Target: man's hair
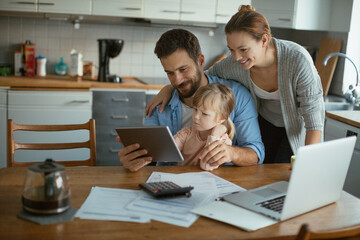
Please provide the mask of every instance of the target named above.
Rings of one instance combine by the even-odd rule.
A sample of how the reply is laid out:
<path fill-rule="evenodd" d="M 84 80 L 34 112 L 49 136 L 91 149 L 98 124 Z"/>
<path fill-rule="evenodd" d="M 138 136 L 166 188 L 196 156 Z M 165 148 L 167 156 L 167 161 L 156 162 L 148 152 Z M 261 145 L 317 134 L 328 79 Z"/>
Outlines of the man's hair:
<path fill-rule="evenodd" d="M 172 29 L 162 34 L 162 35 L 156 44 L 154 52 L 159 59 L 166 57 L 172 54 L 176 51 L 180 49 L 186 51 L 190 57 L 196 63 L 198 59 L 201 54 L 201 50 L 199 42 L 196 36 L 190 32 L 186 30 L 182 29 Z"/>

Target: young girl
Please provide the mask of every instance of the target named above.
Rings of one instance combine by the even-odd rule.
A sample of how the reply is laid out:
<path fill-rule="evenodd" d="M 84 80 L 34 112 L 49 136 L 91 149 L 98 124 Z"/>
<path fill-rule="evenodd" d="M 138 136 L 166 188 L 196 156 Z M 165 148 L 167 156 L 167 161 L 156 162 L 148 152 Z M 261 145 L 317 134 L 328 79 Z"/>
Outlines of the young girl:
<path fill-rule="evenodd" d="M 193 100 L 193 107 L 194 109 L 192 117 L 193 122 L 193 126 L 181 129 L 174 137 L 175 141 L 179 148 L 184 158 L 182 165 L 199 165 L 202 169 L 211 171 L 215 168 L 204 162 L 199 160 L 199 154 L 205 146 L 210 144 L 215 141 L 221 141 L 229 145 L 233 145 L 231 140 L 234 136 L 235 129 L 233 124 L 229 117 L 234 107 L 234 96 L 232 90 L 228 87 L 219 83 L 212 83 L 198 89 L 195 94 Z"/>

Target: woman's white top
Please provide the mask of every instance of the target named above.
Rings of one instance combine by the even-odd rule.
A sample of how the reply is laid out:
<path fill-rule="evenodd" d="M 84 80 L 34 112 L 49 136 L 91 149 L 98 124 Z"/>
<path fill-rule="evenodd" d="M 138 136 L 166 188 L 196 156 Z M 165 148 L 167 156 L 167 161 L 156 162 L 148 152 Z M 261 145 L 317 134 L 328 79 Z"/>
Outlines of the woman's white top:
<path fill-rule="evenodd" d="M 262 117 L 272 124 L 277 127 L 285 127 L 284 122 L 282 114 L 281 106 L 279 89 L 273 92 L 270 92 L 266 91 L 259 87 L 253 82 L 252 82 L 254 89 L 255 95 L 260 99 L 259 113 Z"/>

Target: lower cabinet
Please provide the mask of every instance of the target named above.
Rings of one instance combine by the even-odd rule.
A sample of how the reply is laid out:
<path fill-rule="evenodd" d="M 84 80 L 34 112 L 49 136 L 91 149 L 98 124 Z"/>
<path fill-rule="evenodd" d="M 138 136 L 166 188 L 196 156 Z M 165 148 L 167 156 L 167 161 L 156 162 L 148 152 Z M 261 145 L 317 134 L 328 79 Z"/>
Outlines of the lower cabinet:
<path fill-rule="evenodd" d="M 0 87 L 0 168 L 8 167 L 7 166 L 7 90 L 5 89 L 1 89 Z"/>
<path fill-rule="evenodd" d="M 325 135 L 325 141 L 327 141 L 345 137 L 354 135 L 358 136 L 354 151 L 349 168 L 343 189 L 349 193 L 359 198 L 360 198 L 360 189 L 359 185 L 360 181 L 360 128 L 355 127 L 340 121 L 327 117 L 326 117 L 324 137 Z"/>
<path fill-rule="evenodd" d="M 22 124 L 78 124 L 87 122 L 92 116 L 92 92 L 88 91 L 32 91 L 10 90 L 8 93 L 8 118 L 13 120 L 17 123 Z M 52 158 L 56 161 L 84 160 L 89 158 L 89 149 L 74 149 L 72 150 L 44 150 L 40 151 L 32 150 L 19 150 L 15 151 L 15 160 L 21 162 L 28 162 L 44 160 L 47 158 Z M 54 133 L 55 132 L 43 132 L 29 133 L 25 131 L 16 131 L 14 135 L 15 141 L 26 143 L 27 142 L 47 143 L 56 142 L 79 142 L 89 140 L 88 131 L 74 131 Z"/>
<path fill-rule="evenodd" d="M 118 153 L 123 146 L 117 142 L 116 139 L 117 134 L 115 129 L 118 127 L 137 126 L 143 126 L 145 103 L 146 105 L 146 95 L 144 90 L 137 90 L 131 91 L 125 90 L 93 90 L 93 116 L 96 120 L 97 156 L 97 165 L 101 165 L 105 166 L 112 165 L 121 165 L 119 160 Z"/>

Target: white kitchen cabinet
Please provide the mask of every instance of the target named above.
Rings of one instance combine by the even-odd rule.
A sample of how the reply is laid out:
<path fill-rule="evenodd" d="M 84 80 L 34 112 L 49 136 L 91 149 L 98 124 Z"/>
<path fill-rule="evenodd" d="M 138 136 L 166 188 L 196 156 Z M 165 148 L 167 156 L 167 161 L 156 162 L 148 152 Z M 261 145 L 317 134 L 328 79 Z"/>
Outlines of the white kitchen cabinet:
<path fill-rule="evenodd" d="M 0 3 L 0 11 L 13 11 L 32 12 L 36 12 L 37 10 L 37 0 L 20 0 L 22 1 L 16 0 L 1 0 Z"/>
<path fill-rule="evenodd" d="M 344 186 L 344 190 L 355 196 L 360 198 L 360 184 L 359 186 L 360 180 L 360 128 L 356 127 L 334 119 L 329 117 L 326 117 L 324 136 L 326 141 L 345 137 L 355 135 L 358 137 L 356 143 L 354 151 L 350 165 L 345 182 Z M 326 166 L 324 166 L 324 170 L 326 170 Z"/>
<path fill-rule="evenodd" d="M 188 21 L 193 22 L 191 21 L 200 22 L 207 22 L 214 23 L 215 21 L 215 16 L 216 0 L 182 0 L 181 3 L 181 8 L 180 21 Z"/>
<path fill-rule="evenodd" d="M 145 7 L 144 11 L 145 18 L 152 19 L 156 19 L 173 20 L 177 21 L 180 20 L 180 10 L 181 0 L 145 0 Z"/>
<path fill-rule="evenodd" d="M 251 0 L 217 0 L 216 11 L 216 20 L 215 18 L 216 23 L 219 23 L 226 24 L 235 13 L 237 13 L 238 9 L 240 5 L 251 5 Z"/>
<path fill-rule="evenodd" d="M 55 13 L 79 14 L 83 14 L 87 15 L 91 14 L 91 0 L 38 0 L 38 12 Z"/>
<path fill-rule="evenodd" d="M 108 16 L 129 17 L 136 18 L 140 18 L 144 17 L 144 9 L 143 0 L 130 0 L 132 1 L 124 0 L 92 0 L 92 15 Z"/>
<path fill-rule="evenodd" d="M 5 89 L 0 88 L 0 168 L 8 167 L 7 166 L 7 90 Z"/>
<path fill-rule="evenodd" d="M 271 27 L 287 28 L 305 30 L 329 30 L 330 26 L 330 22 L 332 10 L 332 1 L 326 0 L 252 0 L 252 4 L 258 12 L 262 13 L 267 19 Z"/>
<path fill-rule="evenodd" d="M 8 118 L 13 119 L 15 123 L 24 124 L 78 124 L 87 122 L 92 116 L 92 92 L 80 91 L 30 91 L 10 90 L 8 93 Z M 43 150 L 39 151 L 31 150 L 19 150 L 15 151 L 15 159 L 20 162 L 37 161 L 41 161 L 47 158 L 52 158 L 56 161 L 79 160 L 89 159 L 89 153 L 88 149 L 72 149 L 70 150 Z M 15 141 L 27 143 L 32 142 L 44 143 L 45 142 L 76 142 L 87 141 L 89 138 L 88 131 L 74 131 L 54 133 L 55 132 L 36 132 L 16 131 L 14 135 Z"/>
<path fill-rule="evenodd" d="M 145 18 L 153 20 L 172 20 L 186 22 L 194 22 L 215 23 L 216 4 L 216 0 L 195 0 L 197 1 L 189 0 L 171 0 L 167 1 L 163 0 L 145 0 Z"/>

